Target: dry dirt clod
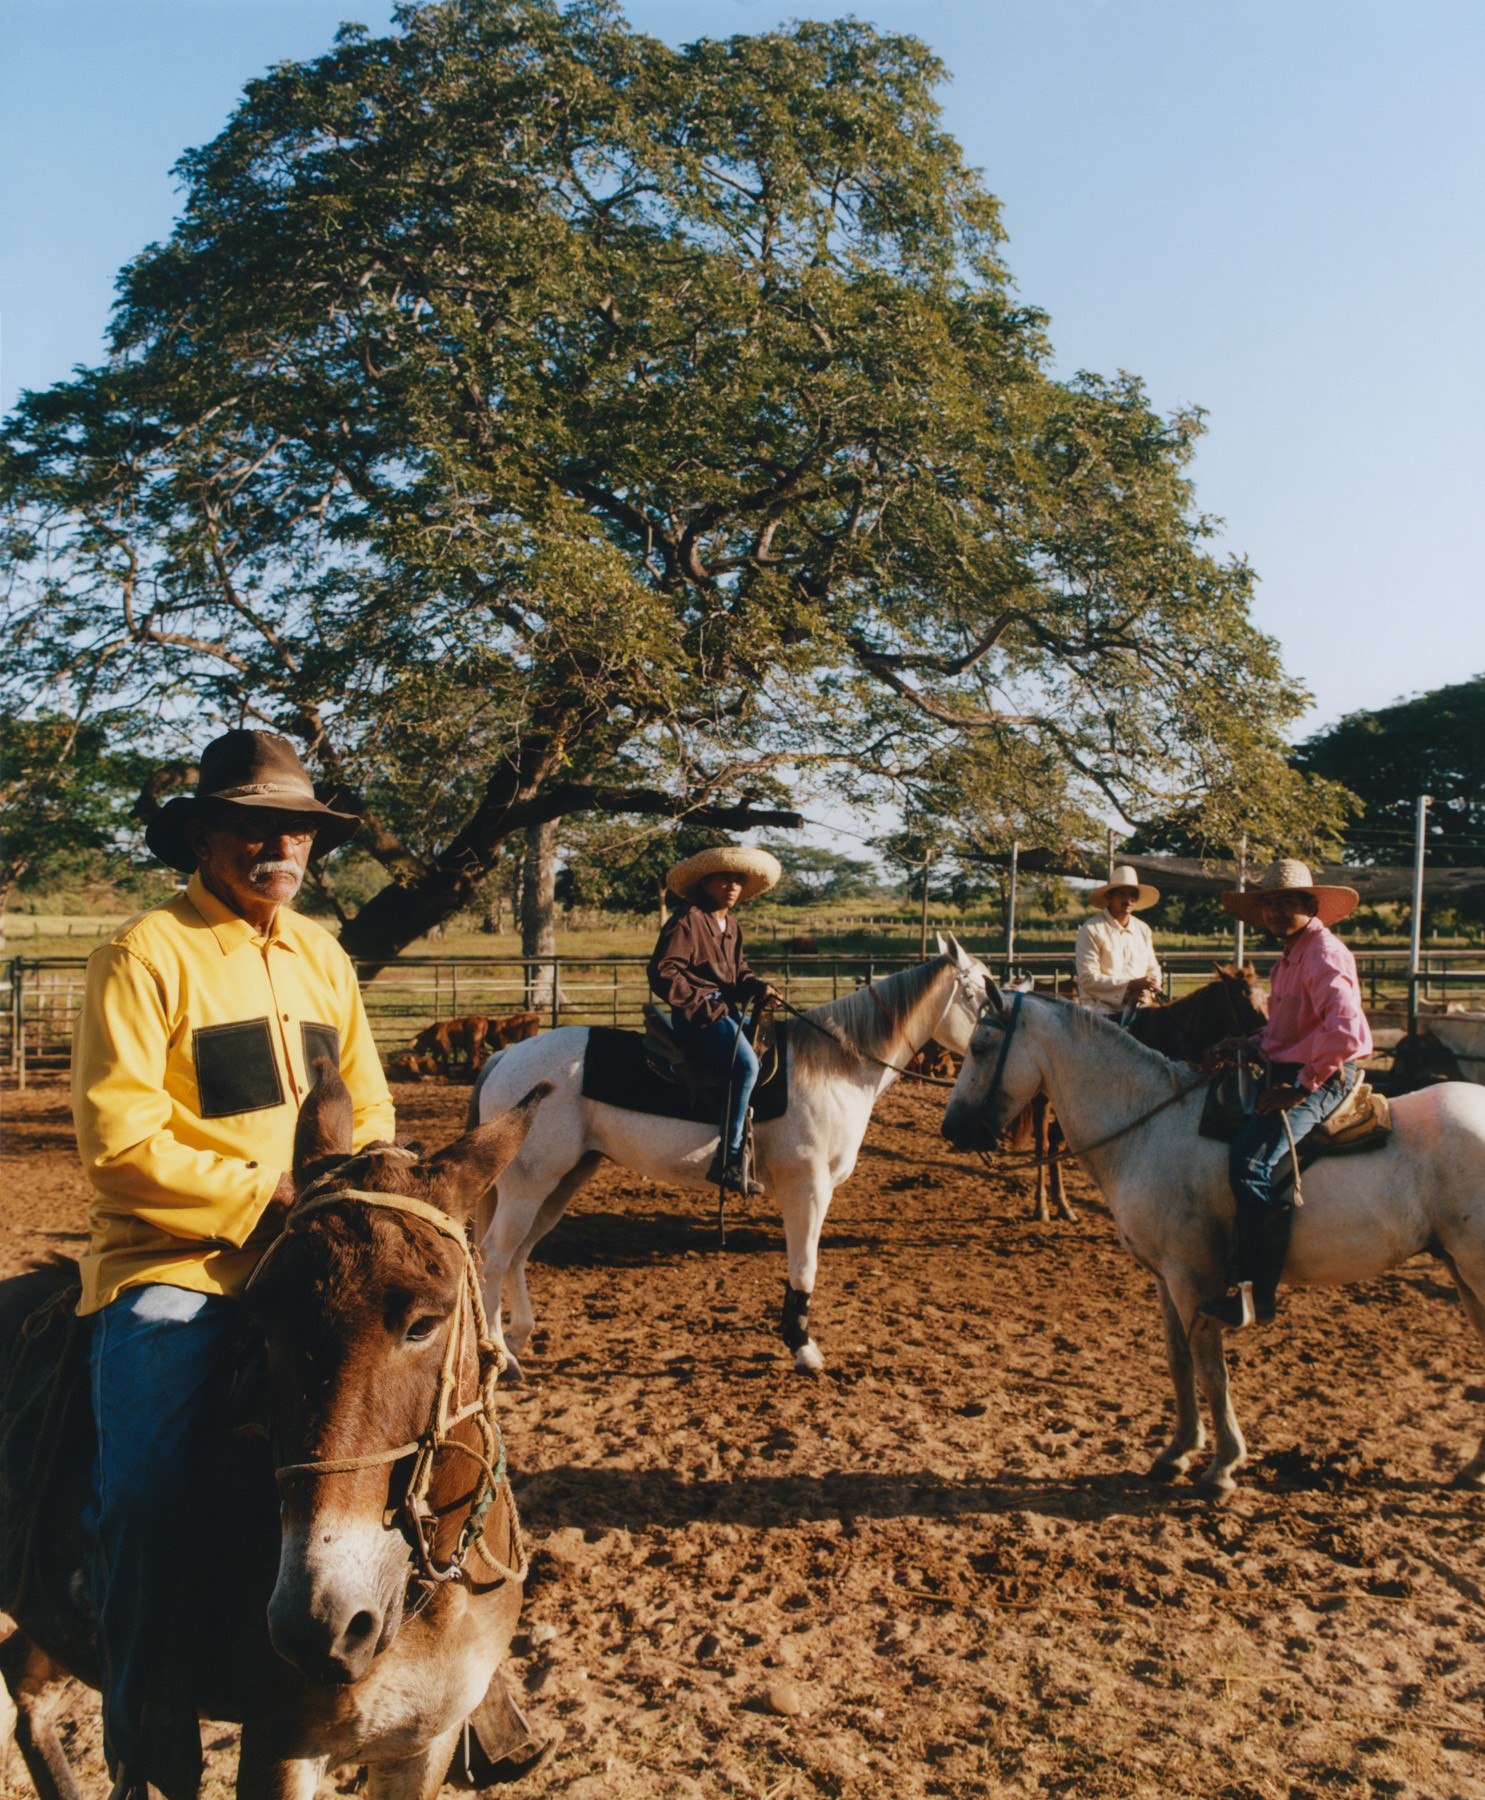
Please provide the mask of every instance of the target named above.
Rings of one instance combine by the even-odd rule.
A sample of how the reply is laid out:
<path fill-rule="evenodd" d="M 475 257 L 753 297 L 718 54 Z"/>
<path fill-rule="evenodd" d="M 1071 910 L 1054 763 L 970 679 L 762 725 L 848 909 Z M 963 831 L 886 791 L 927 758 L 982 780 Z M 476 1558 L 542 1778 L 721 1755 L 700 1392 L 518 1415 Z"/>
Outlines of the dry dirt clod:
<path fill-rule="evenodd" d="M 791 1683 L 777 1681 L 769 1684 L 756 1695 L 750 1704 L 753 1709 L 777 1717 L 800 1717 L 804 1711 L 803 1702 L 798 1690 Z"/>

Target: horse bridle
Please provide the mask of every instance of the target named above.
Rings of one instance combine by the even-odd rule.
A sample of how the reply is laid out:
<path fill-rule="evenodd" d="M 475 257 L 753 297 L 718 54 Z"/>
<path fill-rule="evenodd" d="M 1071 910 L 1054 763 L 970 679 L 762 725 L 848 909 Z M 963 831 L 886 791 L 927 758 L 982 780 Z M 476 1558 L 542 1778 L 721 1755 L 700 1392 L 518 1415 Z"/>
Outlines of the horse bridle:
<path fill-rule="evenodd" d="M 511 1579 L 523 1584 L 529 1566 L 512 1500 L 508 1500 L 518 1564 L 510 1567 L 494 1558 L 483 1543 L 484 1525 L 500 1488 L 508 1485 L 507 1453 L 495 1414 L 495 1389 L 506 1360 L 488 1331 L 477 1258 L 464 1229 L 440 1209 L 414 1197 L 345 1187 L 326 1189 L 326 1184 L 343 1176 L 348 1167 L 365 1160 L 365 1153 L 342 1160 L 310 1185 L 288 1215 L 283 1233 L 268 1247 L 246 1284 L 250 1289 L 275 1252 L 304 1219 L 337 1204 L 348 1203 L 394 1212 L 424 1222 L 458 1246 L 462 1256 L 461 1283 L 434 1398 L 424 1430 L 414 1439 L 385 1450 L 354 1457 L 297 1461 L 275 1467 L 276 1481 L 295 1474 L 337 1475 L 415 1458 L 402 1499 L 387 1517 L 399 1519 L 410 1541 L 416 1562 L 415 1578 L 433 1585 L 470 1579 L 467 1561 L 476 1550 L 494 1580 Z M 440 1564 L 434 1549 L 439 1520 L 427 1502 L 438 1454 L 443 1450 L 458 1452 L 479 1465 L 481 1479 L 452 1556 Z M 476 1398 L 458 1407 L 457 1391 L 472 1320 L 478 1371 Z M 473 1419 L 480 1441 L 477 1448 L 449 1436 L 455 1428 Z M 413 1157 L 413 1153 L 392 1145 L 374 1153 Z"/>
<path fill-rule="evenodd" d="M 980 1020 L 980 1028 L 993 1025 L 1002 1032 L 1000 1048 L 987 1093 L 982 1100 L 979 1111 L 981 1124 L 993 1128 L 995 1135 L 999 1136 L 999 1127 L 994 1124 L 993 1109 L 1001 1087 L 1011 1041 L 1018 1022 L 1025 995 L 1023 990 L 1018 990 L 1014 996 L 1008 1017 L 987 997 L 982 1006 Z"/>

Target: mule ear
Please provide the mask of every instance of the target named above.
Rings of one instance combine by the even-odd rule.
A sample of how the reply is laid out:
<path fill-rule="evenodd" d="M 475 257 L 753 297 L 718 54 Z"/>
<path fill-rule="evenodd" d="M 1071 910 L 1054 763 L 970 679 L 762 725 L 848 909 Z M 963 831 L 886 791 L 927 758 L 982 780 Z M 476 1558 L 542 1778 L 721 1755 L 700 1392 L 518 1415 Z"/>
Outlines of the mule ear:
<path fill-rule="evenodd" d="M 552 1092 L 553 1084 L 544 1080 L 533 1086 L 516 1106 L 468 1132 L 451 1145 L 426 1160 L 422 1166 L 430 1178 L 429 1199 L 457 1220 L 466 1220 L 521 1147 L 533 1123 L 539 1103 Z"/>
<path fill-rule="evenodd" d="M 314 1082 L 299 1111 L 294 1135 L 293 1160 L 296 1184 L 302 1186 L 304 1172 L 310 1164 L 329 1157 L 349 1155 L 353 1147 L 354 1103 L 335 1065 L 329 1058 L 320 1056 L 311 1065 Z"/>

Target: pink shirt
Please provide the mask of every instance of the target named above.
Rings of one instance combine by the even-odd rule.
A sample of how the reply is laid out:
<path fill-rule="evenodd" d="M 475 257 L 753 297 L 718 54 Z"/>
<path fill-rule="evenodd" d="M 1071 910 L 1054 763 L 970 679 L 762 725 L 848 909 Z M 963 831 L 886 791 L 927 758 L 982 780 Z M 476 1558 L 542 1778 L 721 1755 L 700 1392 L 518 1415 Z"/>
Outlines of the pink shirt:
<path fill-rule="evenodd" d="M 1371 1055 L 1374 1046 L 1364 1011 L 1355 960 L 1344 944 L 1314 918 L 1289 944 L 1270 975 L 1269 1021 L 1255 1041 L 1272 1061 L 1301 1064 L 1300 1085 L 1310 1091 L 1319 1086 L 1344 1064 Z"/>

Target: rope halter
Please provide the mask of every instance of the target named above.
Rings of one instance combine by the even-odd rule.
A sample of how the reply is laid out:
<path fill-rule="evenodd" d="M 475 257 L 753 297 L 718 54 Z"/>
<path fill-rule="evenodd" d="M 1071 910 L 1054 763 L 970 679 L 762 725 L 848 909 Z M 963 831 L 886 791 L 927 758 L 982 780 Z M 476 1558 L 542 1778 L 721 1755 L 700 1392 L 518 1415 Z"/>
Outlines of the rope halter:
<path fill-rule="evenodd" d="M 435 1206 L 411 1196 L 345 1187 L 328 1190 L 326 1184 L 341 1177 L 358 1158 L 347 1158 L 317 1179 L 289 1213 L 283 1233 L 264 1252 L 246 1286 L 251 1287 L 279 1247 L 305 1220 L 330 1207 L 347 1203 L 392 1212 L 425 1224 L 458 1246 L 462 1257 L 461 1281 L 436 1389 L 425 1426 L 416 1438 L 387 1449 L 353 1457 L 296 1461 L 275 1468 L 278 1484 L 293 1475 L 334 1476 L 415 1458 L 403 1497 L 386 1522 L 399 1519 L 410 1541 L 416 1566 L 414 1578 L 431 1585 L 473 1580 L 467 1564 L 475 1554 L 489 1573 L 488 1586 L 506 1578 L 523 1583 L 529 1566 L 509 1485 L 506 1451 L 495 1413 L 495 1390 L 506 1359 L 488 1331 L 477 1257 L 464 1228 Z M 435 1549 L 439 1519 L 428 1499 L 438 1454 L 447 1449 L 478 1464 L 479 1482 L 452 1555 L 441 1563 Z M 484 1527 L 496 1498 L 503 1488 L 517 1560 L 514 1567 L 497 1560 L 484 1545 Z M 478 1372 L 476 1397 L 460 1405 L 458 1398 L 460 1372 L 472 1339 Z M 473 1446 L 449 1435 L 470 1420 L 475 1424 L 479 1444 Z M 410 1152 L 394 1147 L 376 1153 L 412 1157 Z"/>

